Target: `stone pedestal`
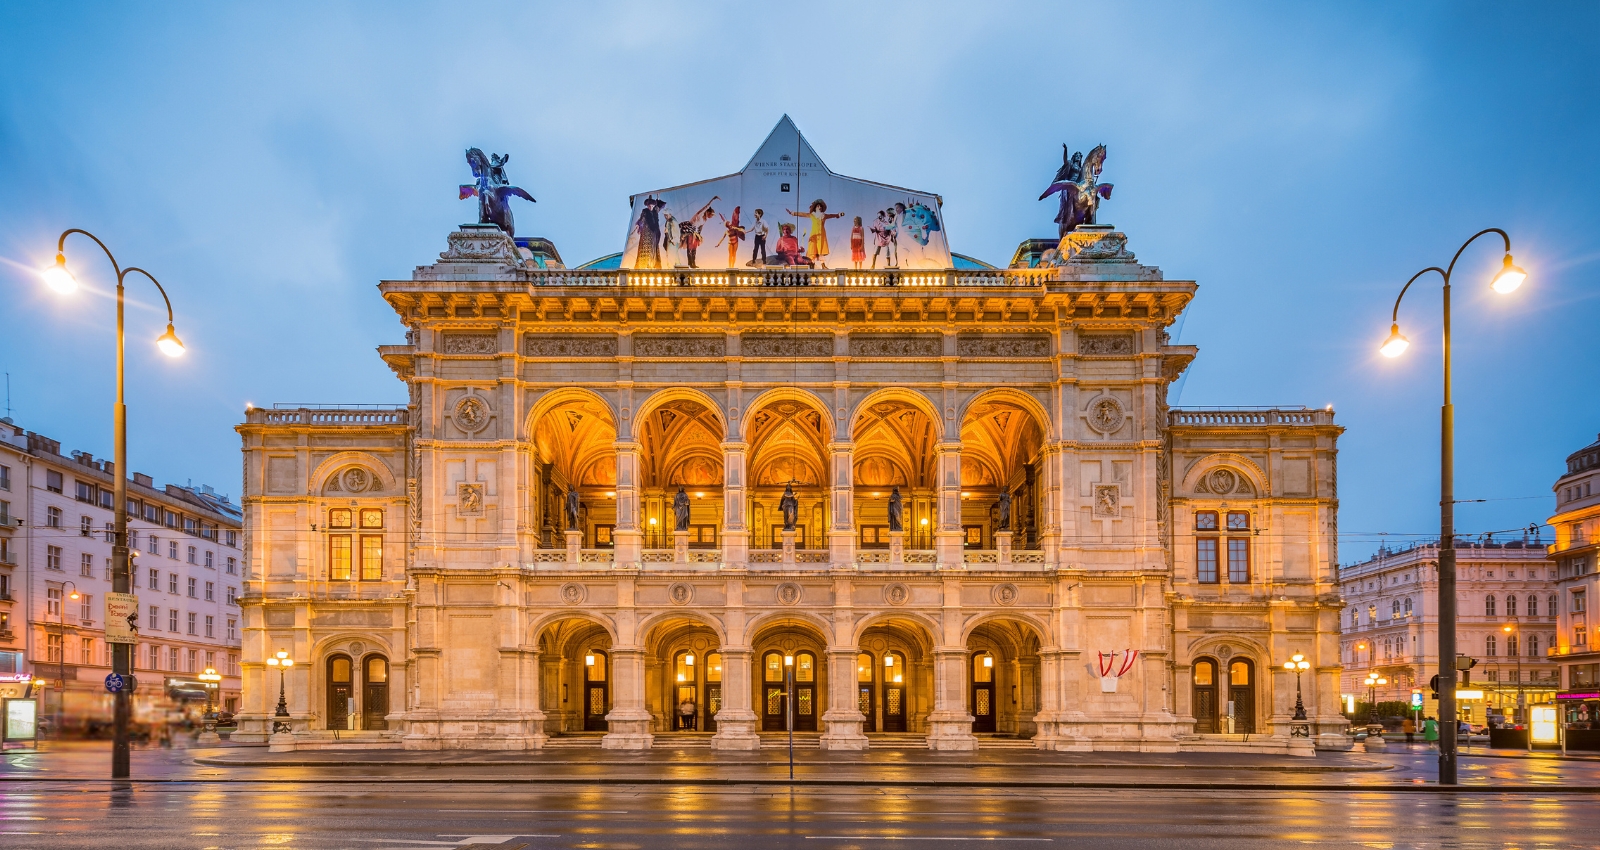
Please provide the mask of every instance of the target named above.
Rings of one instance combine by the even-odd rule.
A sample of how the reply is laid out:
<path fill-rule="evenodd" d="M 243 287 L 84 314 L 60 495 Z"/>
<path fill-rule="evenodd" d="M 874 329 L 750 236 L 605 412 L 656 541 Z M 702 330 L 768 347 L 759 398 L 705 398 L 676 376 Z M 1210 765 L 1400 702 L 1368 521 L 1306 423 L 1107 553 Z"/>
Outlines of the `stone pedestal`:
<path fill-rule="evenodd" d="M 929 749 L 939 751 L 976 751 L 978 743 L 972 731 L 973 718 L 966 708 L 966 675 L 967 650 L 963 647 L 935 649 L 935 709 L 929 714 L 927 741 Z"/>
<path fill-rule="evenodd" d="M 200 733 L 197 737 L 196 742 L 198 746 L 211 746 L 220 745 L 222 738 L 213 730 L 207 730 Z"/>
<path fill-rule="evenodd" d="M 760 749 L 761 741 L 758 733 L 759 716 L 751 708 L 750 653 L 748 648 L 730 648 L 726 646 L 721 649 L 723 656 L 723 706 L 716 716 L 717 730 L 710 741 L 713 750 L 745 751 Z"/>
<path fill-rule="evenodd" d="M 994 534 L 995 547 L 998 553 L 998 563 L 1003 564 L 1008 564 L 1011 562 L 1012 540 L 1012 532 L 1008 531 L 999 531 Z"/>
<path fill-rule="evenodd" d="M 566 537 L 567 561 L 569 566 L 576 566 L 581 562 L 582 532 L 578 530 L 569 530 L 565 533 Z"/>
<path fill-rule="evenodd" d="M 1288 743 L 1288 755 L 1298 757 L 1315 757 L 1316 749 L 1312 740 L 1308 737 L 1291 737 Z"/>
<path fill-rule="evenodd" d="M 689 540 L 689 531 L 674 531 L 674 562 L 680 564 L 684 564 L 688 563 Z"/>
<path fill-rule="evenodd" d="M 829 649 L 828 654 L 828 709 L 822 714 L 823 730 L 819 743 L 823 749 L 832 750 L 861 751 L 868 747 L 868 740 L 863 731 L 865 719 L 856 702 L 857 689 L 856 647 L 845 649 Z"/>
<path fill-rule="evenodd" d="M 889 531 L 890 545 L 890 563 L 898 565 L 904 563 L 904 549 L 905 531 Z"/>
<path fill-rule="evenodd" d="M 294 752 L 296 748 L 296 744 L 295 739 L 292 733 L 277 732 L 271 735 L 269 739 L 269 752 Z"/>
<path fill-rule="evenodd" d="M 1365 739 L 1363 745 L 1365 752 L 1385 752 L 1387 749 L 1387 743 L 1381 735 L 1374 735 Z"/>
<path fill-rule="evenodd" d="M 796 563 L 795 553 L 796 549 L 795 543 L 797 534 L 796 530 L 782 530 L 781 534 L 783 558 L 783 564 L 790 567 Z"/>
<path fill-rule="evenodd" d="M 645 672 L 644 652 L 636 648 L 625 649 L 614 647 L 611 654 L 613 693 L 613 709 L 606 716 L 608 732 L 601 739 L 603 749 L 649 750 L 653 744 L 651 729 L 653 718 L 644 705 Z"/>

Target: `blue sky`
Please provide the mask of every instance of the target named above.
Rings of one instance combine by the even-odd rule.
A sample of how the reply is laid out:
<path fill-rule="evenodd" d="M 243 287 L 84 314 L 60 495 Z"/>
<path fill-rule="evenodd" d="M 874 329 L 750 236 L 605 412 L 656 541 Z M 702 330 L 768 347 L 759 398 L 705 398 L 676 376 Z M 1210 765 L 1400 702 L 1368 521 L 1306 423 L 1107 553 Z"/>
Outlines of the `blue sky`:
<path fill-rule="evenodd" d="M 1140 260 L 1201 284 L 1179 339 L 1202 349 L 1178 400 L 1184 405 L 1333 404 L 1347 432 L 1340 443 L 1341 561 L 1437 530 L 1438 289 L 1432 280 L 1409 296 L 1401 317 L 1413 349 L 1397 362 L 1376 356 L 1397 288 L 1418 268 L 1445 263 L 1464 238 L 1489 225 L 1508 229 L 1530 282 L 1509 298 L 1486 289 L 1499 249 L 1483 239 L 1463 258 L 1456 281 L 1458 499 L 1492 499 L 1457 511 L 1462 534 L 1513 528 L 1548 518 L 1564 457 L 1600 433 L 1593 332 L 1600 317 L 1600 167 L 1600 6 L 1590 3 L 943 3 L 601 4 L 6 4 L 0 12 L 0 369 L 10 373 L 15 419 L 72 447 L 109 456 L 113 309 L 102 297 L 57 298 L 34 277 L 64 227 L 87 227 L 169 286 L 190 356 L 169 362 L 148 343 L 163 329 L 154 291 L 134 283 L 129 336 L 131 465 L 164 481 L 210 483 L 238 498 L 237 424 L 246 402 L 403 403 L 404 390 L 372 350 L 404 333 L 374 286 L 431 260 L 475 205 L 455 198 L 469 145 L 513 154 L 509 174 L 540 201 L 516 208 L 519 231 L 551 237 L 571 265 L 622 248 L 629 193 L 737 171 L 783 113 L 789 113 L 835 172 L 942 193 L 951 248 L 1003 265 L 1021 238 L 1053 235 L 1051 203 L 1034 201 L 1059 163 L 1060 145 L 1110 147 L 1105 179 L 1117 186 L 1100 219 L 1126 231 Z M 87 241 L 68 246 L 86 284 L 109 278 Z"/>

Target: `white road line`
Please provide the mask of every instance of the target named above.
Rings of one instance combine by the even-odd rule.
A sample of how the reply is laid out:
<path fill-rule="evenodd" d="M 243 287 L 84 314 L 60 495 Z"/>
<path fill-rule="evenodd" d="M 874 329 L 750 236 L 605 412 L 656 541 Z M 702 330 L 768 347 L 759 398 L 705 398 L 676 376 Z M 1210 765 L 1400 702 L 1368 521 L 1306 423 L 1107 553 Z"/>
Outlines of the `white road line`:
<path fill-rule="evenodd" d="M 436 811 L 458 813 L 479 813 L 534 814 L 629 814 L 630 812 L 622 810 L 526 810 L 504 809 L 439 809 Z"/>
<path fill-rule="evenodd" d="M 815 836 L 807 835 L 805 839 L 812 840 L 878 841 L 1007 841 L 1052 842 L 1052 838 L 1018 837 L 997 837 L 975 836 L 945 837 L 913 836 L 874 836 L 870 835 L 834 836 Z"/>

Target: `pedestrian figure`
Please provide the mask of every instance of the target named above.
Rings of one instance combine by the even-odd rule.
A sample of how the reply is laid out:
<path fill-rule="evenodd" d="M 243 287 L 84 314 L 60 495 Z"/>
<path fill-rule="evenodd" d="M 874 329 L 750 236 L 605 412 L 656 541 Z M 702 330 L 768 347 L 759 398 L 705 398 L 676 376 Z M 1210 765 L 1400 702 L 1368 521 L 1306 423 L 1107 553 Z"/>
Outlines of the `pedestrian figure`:
<path fill-rule="evenodd" d="M 680 729 L 693 731 L 695 728 L 695 721 L 696 707 L 694 702 L 691 698 L 685 697 L 680 703 L 678 707 L 678 712 L 680 719 Z"/>
<path fill-rule="evenodd" d="M 1439 728 L 1436 720 L 1432 716 L 1425 718 L 1423 725 L 1423 733 L 1424 741 L 1431 745 L 1436 745 L 1439 738 Z"/>
<path fill-rule="evenodd" d="M 1414 736 L 1416 729 L 1416 725 L 1414 721 L 1411 717 L 1406 717 L 1402 723 L 1402 731 L 1405 736 L 1407 745 L 1414 744 Z"/>

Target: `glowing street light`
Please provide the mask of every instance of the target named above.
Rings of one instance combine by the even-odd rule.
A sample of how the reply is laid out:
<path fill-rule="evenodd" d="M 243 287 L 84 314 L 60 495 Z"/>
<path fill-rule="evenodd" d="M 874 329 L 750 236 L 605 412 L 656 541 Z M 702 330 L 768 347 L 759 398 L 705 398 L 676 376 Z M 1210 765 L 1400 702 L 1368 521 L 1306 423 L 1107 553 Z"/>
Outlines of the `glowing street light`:
<path fill-rule="evenodd" d="M 1303 672 L 1309 669 L 1312 664 L 1300 653 L 1295 653 L 1283 666 L 1286 671 L 1294 672 L 1296 676 L 1296 699 L 1295 712 L 1292 719 L 1296 721 L 1304 721 L 1308 719 L 1305 710 L 1302 697 L 1301 678 Z"/>
<path fill-rule="evenodd" d="M 288 710 L 285 695 L 285 676 L 287 669 L 291 668 L 295 663 L 287 651 L 280 650 L 266 660 L 266 665 L 280 670 L 280 693 L 274 716 L 273 729 L 273 734 L 286 733 L 292 732 L 292 718 Z"/>

